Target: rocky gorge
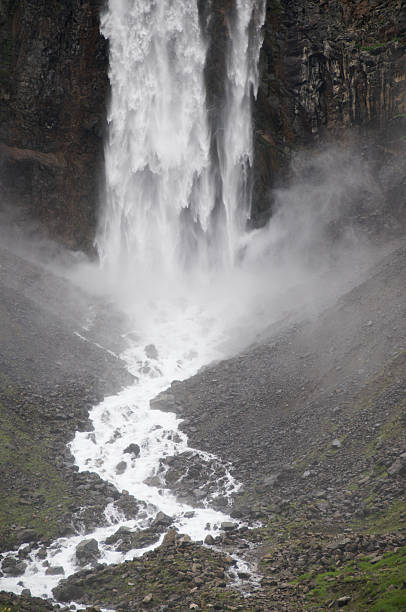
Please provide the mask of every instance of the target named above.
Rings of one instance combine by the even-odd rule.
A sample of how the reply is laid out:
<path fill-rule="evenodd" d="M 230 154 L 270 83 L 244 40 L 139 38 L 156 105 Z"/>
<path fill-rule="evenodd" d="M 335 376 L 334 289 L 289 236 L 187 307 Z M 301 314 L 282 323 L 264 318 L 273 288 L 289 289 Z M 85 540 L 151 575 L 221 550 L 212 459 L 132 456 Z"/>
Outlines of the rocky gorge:
<path fill-rule="evenodd" d="M 151 408 L 177 414 L 192 446 L 218 458 L 206 462 L 190 451 L 163 458 L 149 484 L 166 488 L 196 511 L 208 500 L 211 506 L 230 515 L 216 534 L 197 542 L 174 528 L 172 518 L 161 513 L 141 532 L 119 527 L 107 542 L 114 550 L 125 553 L 161 542 L 156 549 L 118 564 L 104 565 L 93 531 L 106 520 L 104 512 L 109 503 L 129 519 L 144 512 L 143 503 L 90 471 L 79 471 L 67 446 L 77 431 L 90 432 L 89 410 L 104 398 L 132 384 L 134 379 L 119 356 L 126 346 L 125 322 L 113 302 L 72 283 L 63 264 L 55 270 L 48 262 L 65 258 L 76 263 L 80 250 L 94 257 L 93 242 L 104 192 L 103 157 L 109 99 L 108 44 L 99 29 L 104 2 L 85 0 L 59 2 L 0 0 L 0 181 L 4 220 L 0 253 L 0 466 L 1 470 L 0 529 L 1 579 L 11 575 L 22 579 L 32 556 L 43 554 L 45 571 L 61 578 L 50 600 L 34 598 L 27 588 L 19 596 L 0 591 L 0 612 L 70 609 L 72 601 L 88 611 L 176 610 L 309 611 L 336 609 L 400 612 L 406 608 L 406 568 L 405 271 L 405 46 L 406 4 L 401 0 L 267 1 L 260 60 L 258 97 L 253 102 L 254 150 L 252 228 L 260 228 L 274 215 L 278 219 L 278 190 L 318 183 L 331 145 L 355 150 L 374 180 L 350 192 L 344 217 L 326 228 L 329 241 L 354 230 L 356 243 L 366 244 L 362 262 L 349 255 L 353 274 L 341 279 L 338 261 L 320 277 L 317 296 L 305 302 L 301 285 L 280 298 L 284 306 L 269 325 L 223 360 L 205 366 L 187 381 L 175 381 L 151 402 Z M 206 78 L 212 155 L 219 155 L 219 129 L 225 109 L 225 51 L 235 5 L 232 0 L 199 1 L 199 14 L 207 45 Z M 76 550 L 77 572 L 65 578 L 64 569 L 44 559 L 52 540 L 75 534 L 82 536 Z M 241 488 L 228 499 L 217 491 L 227 465 Z M 116 468 L 118 474 L 139 457 L 140 447 L 133 442 Z M 40 242 L 31 245 L 25 227 L 42 234 Z M 76 333 L 91 313 L 92 323 L 84 338 Z M 150 364 L 158 359 L 156 347 L 144 347 Z M 306 295 L 317 289 L 309 285 Z"/>

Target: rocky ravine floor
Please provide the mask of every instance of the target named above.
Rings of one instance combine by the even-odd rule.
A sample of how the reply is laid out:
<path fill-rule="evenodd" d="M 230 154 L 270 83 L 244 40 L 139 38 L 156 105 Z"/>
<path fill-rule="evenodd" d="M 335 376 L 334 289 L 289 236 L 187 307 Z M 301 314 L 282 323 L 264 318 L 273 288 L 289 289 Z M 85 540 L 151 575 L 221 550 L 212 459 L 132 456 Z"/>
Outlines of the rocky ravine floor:
<path fill-rule="evenodd" d="M 92 474 L 78 473 L 66 445 L 72 438 L 75 431 L 88 429 L 88 413 L 90 408 L 108 393 L 115 392 L 132 380 L 120 360 L 108 352 L 74 335 L 93 313 L 84 294 L 74 289 L 68 282 L 6 250 L 0 249 L 0 468 L 1 472 L 0 521 L 0 551 L 11 550 L 23 542 L 47 542 L 59 536 L 71 533 L 80 526 L 89 531 L 100 521 L 108 499 L 115 498 L 119 504 L 128 503 L 115 489 Z M 111 349 L 115 349 L 105 333 L 99 333 L 97 339 Z M 100 302 L 100 313 L 103 317 L 103 306 Z"/>
<path fill-rule="evenodd" d="M 235 474 L 245 485 L 234 501 L 232 515 L 258 525 L 252 529 L 227 527 L 223 535 L 201 547 L 170 531 L 161 547 L 140 559 L 116 566 L 88 569 L 63 582 L 54 594 L 61 600 L 76 597 L 85 604 L 127 610 L 325 610 L 343 607 L 349 610 L 406 610 L 406 505 L 405 494 L 406 452 L 405 377 L 406 363 L 405 324 L 406 248 L 399 248 L 371 271 L 370 276 L 315 319 L 280 330 L 237 357 L 211 366 L 184 383 L 176 383 L 155 404 L 181 414 L 192 445 L 213 452 L 233 464 Z M 102 482 L 94 483 L 84 474 L 82 487 L 76 487 L 78 476 L 63 456 L 63 447 L 74 429 L 86 421 L 86 407 L 105 391 L 99 384 L 113 367 L 118 377 L 109 377 L 109 389 L 122 383 L 125 376 L 116 360 L 86 344 L 79 344 L 57 317 L 43 326 L 35 309 L 37 301 L 8 282 L 1 294 L 2 315 L 8 323 L 2 330 L 2 422 L 2 462 L 6 495 L 2 494 L 2 551 L 19 542 L 42 539 L 44 543 L 71 522 L 71 514 L 83 504 L 97 509 L 105 496 L 118 494 L 102 490 Z M 246 597 L 227 586 L 235 551 L 255 563 L 262 578 L 260 589 Z M 178 476 L 188 466 L 188 457 L 176 457 L 165 476 L 178 493 L 191 498 L 202 478 L 193 468 L 182 481 Z M 0 594 L 0 611 L 53 609 L 49 603 Z M 55 361 L 55 338 L 68 347 L 65 352 L 69 367 L 48 366 Z M 49 340 L 29 342 L 32 321 L 37 332 Z M 18 462 L 25 454 L 36 457 L 34 462 Z M 8 347 L 14 346 L 15 361 L 10 364 Z M 76 364 L 86 359 L 86 377 Z M 240 572 L 240 583 L 249 586 L 247 574 Z M 49 472 L 53 479 L 48 487 L 44 483 Z"/>

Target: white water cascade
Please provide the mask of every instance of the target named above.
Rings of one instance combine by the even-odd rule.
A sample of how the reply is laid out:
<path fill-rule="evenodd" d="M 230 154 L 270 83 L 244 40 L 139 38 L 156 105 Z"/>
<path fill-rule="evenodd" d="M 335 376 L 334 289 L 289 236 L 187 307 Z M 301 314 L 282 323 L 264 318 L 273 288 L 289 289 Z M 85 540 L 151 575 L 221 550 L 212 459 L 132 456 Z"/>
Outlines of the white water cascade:
<path fill-rule="evenodd" d="M 219 152 L 220 171 L 222 183 L 222 195 L 226 216 L 226 226 L 221 247 L 228 252 L 228 261 L 234 264 L 243 238 L 246 233 L 246 227 L 251 211 L 251 197 L 250 170 L 253 164 L 253 130 L 251 114 L 251 95 L 257 96 L 259 79 L 258 68 L 259 55 L 262 41 L 261 28 L 265 18 L 265 0 L 256 3 L 245 0 L 236 0 L 235 20 L 229 24 L 229 32 L 230 42 L 227 63 L 226 96 Z"/>
<path fill-rule="evenodd" d="M 186 261 L 197 270 L 206 272 L 209 266 L 234 263 L 250 212 L 249 171 L 253 161 L 251 99 L 258 89 L 258 62 L 261 43 L 261 28 L 265 15 L 265 0 L 236 0 L 235 13 L 229 22 L 229 45 L 226 70 L 226 98 L 221 119 L 219 145 L 222 211 L 214 216 L 216 192 L 213 182 L 214 169 L 210 153 L 210 137 L 207 116 L 205 80 L 206 44 L 201 33 L 197 3 L 166 0 L 122 0 L 110 3 L 102 22 L 102 30 L 110 44 L 110 75 L 112 98 L 109 116 L 109 135 L 106 151 L 107 200 L 97 244 L 103 265 L 115 275 L 153 274 L 166 279 L 184 271 Z M 214 228 L 218 216 L 223 226 Z"/>
<path fill-rule="evenodd" d="M 89 536 L 98 540 L 101 563 L 116 563 L 142 554 L 161 543 L 162 537 L 150 547 L 121 553 L 105 541 L 121 526 L 134 531 L 148 527 L 160 511 L 170 516 L 179 532 L 201 541 L 208 533 L 217 534 L 223 521 L 231 520 L 227 513 L 211 509 L 211 502 L 219 495 L 227 498 L 240 487 L 217 457 L 189 448 L 186 435 L 179 430 L 180 420 L 173 413 L 150 409 L 150 401 L 174 381 L 188 378 L 209 362 L 224 356 L 220 345 L 227 340 L 230 302 L 219 300 L 223 280 L 232 274 L 250 211 L 250 170 L 253 160 L 251 99 L 258 86 L 258 62 L 265 8 L 265 0 L 236 0 L 235 13 L 230 22 L 224 111 L 220 128 L 217 176 L 221 177 L 221 202 L 216 201 L 215 170 L 210 152 L 211 137 L 206 107 L 205 68 L 207 45 L 201 30 L 197 0 L 111 0 L 102 19 L 102 31 L 110 43 L 111 106 L 109 113 L 109 133 L 106 145 L 106 201 L 97 238 L 103 277 L 113 296 L 128 318 L 127 349 L 121 356 L 136 379 L 134 385 L 105 400 L 90 412 L 93 431 L 77 434 L 69 447 L 81 472 L 88 469 L 138 499 L 143 509 L 135 519 L 128 520 L 111 504 L 107 507 L 105 524 Z M 79 569 L 74 551 L 84 535 L 58 539 L 49 547 L 45 561 L 34 549 L 24 576 L 2 578 L 1 588 L 18 592 L 27 587 L 36 596 L 50 596 L 61 577 L 47 573 L 47 566 L 63 566 L 65 578 Z M 178 500 L 166 485 L 159 461 L 188 451 L 200 460 L 203 473 L 214 474 L 200 485 L 199 503 Z M 132 457 L 124 450 L 131 444 L 139 445 L 139 457 Z M 77 333 L 86 340 L 85 325 Z"/>
<path fill-rule="evenodd" d="M 196 231 L 207 231 L 214 198 L 210 178 L 209 136 L 205 104 L 204 69 L 206 51 L 200 30 L 196 2 L 161 0 L 122 0 L 109 2 L 109 9 L 102 20 L 102 31 L 110 43 L 110 74 L 112 98 L 109 120 L 109 134 L 106 151 L 107 200 L 102 229 L 96 241 L 103 264 L 115 274 L 124 272 L 150 274 L 166 278 L 171 275 L 184 255 L 185 241 L 194 241 L 193 248 L 202 246 L 196 237 L 187 235 L 187 216 L 192 218 Z"/>

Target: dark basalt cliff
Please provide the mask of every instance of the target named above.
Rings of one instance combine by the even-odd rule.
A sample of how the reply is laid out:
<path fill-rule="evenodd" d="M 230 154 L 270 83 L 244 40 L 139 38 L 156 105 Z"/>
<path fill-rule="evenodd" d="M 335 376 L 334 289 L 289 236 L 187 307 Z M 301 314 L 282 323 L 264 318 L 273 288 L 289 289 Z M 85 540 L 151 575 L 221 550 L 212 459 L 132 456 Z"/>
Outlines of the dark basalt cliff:
<path fill-rule="evenodd" d="M 257 100 L 254 105 L 255 147 L 254 224 L 262 224 L 273 206 L 269 188 L 285 177 L 293 151 L 326 139 L 360 139 L 367 154 L 379 169 L 383 167 L 387 183 L 385 190 L 398 207 L 403 197 L 399 182 L 403 177 L 404 142 L 401 136 L 406 114 L 406 0 L 268 0 L 260 65 L 261 81 Z M 103 140 L 108 94 L 108 51 L 106 42 L 99 32 L 99 17 L 103 0 L 0 0 L 0 195 L 3 201 L 24 206 L 43 221 L 52 234 L 71 246 L 90 249 L 95 229 L 103 153 Z M 221 99 L 223 94 L 224 54 L 227 41 L 227 21 L 233 17 L 233 0 L 212 0 L 199 3 L 209 42 L 207 77 L 212 123 L 221 122 Z M 395 182 L 387 168 L 402 167 Z"/>
<path fill-rule="evenodd" d="M 106 101 L 108 93 L 108 53 L 106 41 L 99 33 L 99 17 L 102 2 L 94 0 L 0 0 L 0 123 L 1 197 L 12 204 L 23 204 L 45 223 L 52 235 L 60 238 L 69 245 L 89 248 L 95 226 L 100 174 L 102 159 Z"/>
<path fill-rule="evenodd" d="M 268 0 L 263 45 L 260 62 L 261 83 L 255 109 L 256 157 L 256 215 L 260 220 L 269 209 L 269 185 L 273 184 L 279 172 L 283 177 L 293 151 L 299 147 L 312 145 L 321 140 L 357 140 L 370 160 L 379 168 L 400 164 L 405 151 L 401 135 L 405 134 L 406 90 L 406 2 L 402 0 Z M 391 176 L 392 185 L 382 185 L 385 193 L 392 199 L 398 187 Z M 404 166 L 397 179 L 403 180 Z M 397 192 L 398 200 L 403 196 Z"/>

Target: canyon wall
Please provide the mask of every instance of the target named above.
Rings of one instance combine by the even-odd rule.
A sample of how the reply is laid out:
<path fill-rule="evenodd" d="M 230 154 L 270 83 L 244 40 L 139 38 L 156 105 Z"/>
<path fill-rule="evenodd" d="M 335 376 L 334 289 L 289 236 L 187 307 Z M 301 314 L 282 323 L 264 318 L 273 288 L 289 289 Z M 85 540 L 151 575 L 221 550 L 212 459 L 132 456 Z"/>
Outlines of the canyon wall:
<path fill-rule="evenodd" d="M 402 160 L 405 153 L 404 139 L 406 135 L 406 0 L 267 0 L 267 11 L 260 65 L 261 81 L 258 98 L 255 105 L 256 191 L 254 216 L 260 225 L 269 213 L 271 201 L 269 186 L 285 179 L 292 153 L 299 148 L 322 142 L 355 141 L 364 155 L 381 175 L 382 188 L 386 195 L 397 189 L 398 206 L 403 205 L 404 191 L 401 184 L 406 170 Z"/>
<path fill-rule="evenodd" d="M 99 16 L 102 2 L 91 0 L 0 0 L 0 53 L 1 57 L 0 82 L 0 197 L 12 205 L 20 205 L 44 222 L 51 234 L 70 246 L 90 249 L 95 226 L 102 162 L 104 129 L 108 91 L 108 51 L 106 42 L 99 32 Z"/>
<path fill-rule="evenodd" d="M 260 63 L 260 89 L 254 107 L 255 135 L 255 170 L 253 223 L 258 226 L 266 220 L 272 207 L 271 187 L 287 179 L 290 159 L 295 150 L 326 140 L 358 140 L 381 173 L 397 207 L 403 204 L 402 190 L 406 104 L 406 0 L 268 0 Z M 109 91 L 107 42 L 99 33 L 99 17 L 103 0 L 0 0 L 0 196 L 3 202 L 22 205 L 34 216 L 42 220 L 52 236 L 57 237 L 69 246 L 90 249 L 93 239 L 102 184 L 103 142 Z M 211 124 L 219 122 L 223 91 L 224 55 L 227 40 L 227 21 L 233 17 L 233 0 L 199 1 L 199 8 L 209 47 L 206 74 Z M 217 146 L 213 137 L 213 153 Z"/>

